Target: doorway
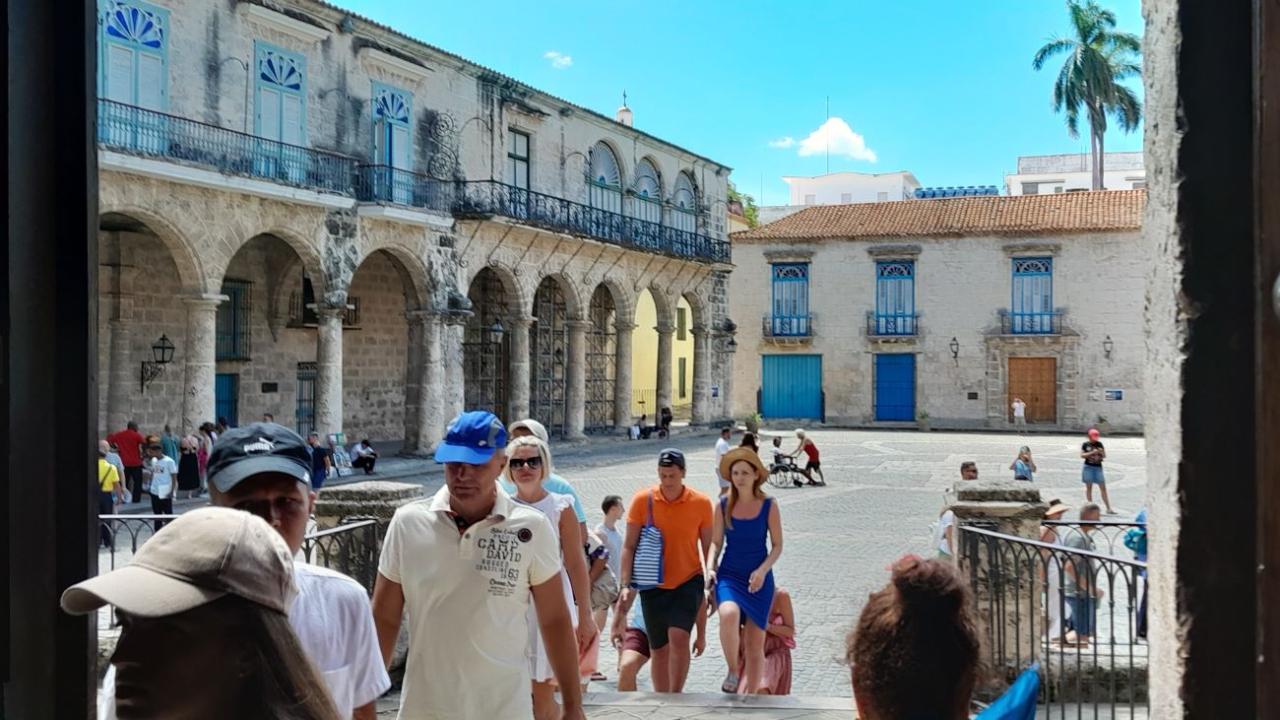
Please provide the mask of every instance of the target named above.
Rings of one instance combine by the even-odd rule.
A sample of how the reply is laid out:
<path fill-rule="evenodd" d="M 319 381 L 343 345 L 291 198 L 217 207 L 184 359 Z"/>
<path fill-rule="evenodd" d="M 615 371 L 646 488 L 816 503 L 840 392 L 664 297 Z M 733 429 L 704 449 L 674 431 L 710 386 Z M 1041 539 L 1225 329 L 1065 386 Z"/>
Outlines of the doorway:
<path fill-rule="evenodd" d="M 1026 405 L 1026 422 L 1031 423 L 1039 422 L 1050 423 L 1057 423 L 1057 359 L 1050 357 L 1009 357 L 1008 362 L 1008 393 L 1005 404 L 1005 411 L 1008 422 L 1012 422 L 1012 402 L 1015 397 L 1020 397 Z"/>

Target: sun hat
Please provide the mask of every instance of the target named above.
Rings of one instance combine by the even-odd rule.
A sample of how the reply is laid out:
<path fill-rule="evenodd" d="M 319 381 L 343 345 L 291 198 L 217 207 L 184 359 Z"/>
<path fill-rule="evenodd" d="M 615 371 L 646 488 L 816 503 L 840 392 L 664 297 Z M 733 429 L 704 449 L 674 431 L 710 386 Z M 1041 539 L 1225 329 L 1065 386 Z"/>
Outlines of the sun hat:
<path fill-rule="evenodd" d="M 668 448 L 661 451 L 659 455 L 658 462 L 658 467 L 666 467 L 677 466 L 683 470 L 687 469 L 685 456 L 680 450 L 673 448 Z"/>
<path fill-rule="evenodd" d="M 457 416 L 450 424 L 444 440 L 437 448 L 434 458 L 437 463 L 461 463 L 479 465 L 487 463 L 496 451 L 506 447 L 508 435 L 503 423 L 492 413 L 487 411 L 470 411 Z"/>
<path fill-rule="evenodd" d="M 286 615 L 296 591 L 293 579 L 293 559 L 283 538 L 263 520 L 247 512 L 221 507 L 205 507 L 185 513 L 164 527 L 140 547 L 131 564 L 68 587 L 61 596 L 61 606 L 68 614 L 83 615 L 109 604 L 138 617 L 162 617 L 184 612 L 231 594 Z"/>
<path fill-rule="evenodd" d="M 1048 509 L 1044 512 L 1045 518 L 1059 517 L 1067 512 L 1071 507 L 1062 503 L 1060 499 L 1055 498 L 1050 501 Z"/>
<path fill-rule="evenodd" d="M 527 430 L 544 443 L 549 444 L 549 435 L 544 425 L 539 421 L 532 419 L 525 419 L 512 424 L 508 429 L 508 436 L 513 435 L 517 429 L 523 429 Z"/>
<path fill-rule="evenodd" d="M 276 423 L 256 422 L 245 426 L 229 429 L 219 436 L 210 454 L 208 462 L 208 481 L 220 492 L 227 493 L 245 479 L 255 475 L 267 473 L 282 473 L 310 486 L 310 454 L 304 440 L 292 430 Z"/>
<path fill-rule="evenodd" d="M 768 471 L 756 452 L 751 447 L 739 447 L 731 450 L 722 457 L 719 466 L 720 476 L 728 480 L 731 476 L 731 467 L 737 462 L 744 460 L 751 464 L 760 478 L 767 478 Z"/>

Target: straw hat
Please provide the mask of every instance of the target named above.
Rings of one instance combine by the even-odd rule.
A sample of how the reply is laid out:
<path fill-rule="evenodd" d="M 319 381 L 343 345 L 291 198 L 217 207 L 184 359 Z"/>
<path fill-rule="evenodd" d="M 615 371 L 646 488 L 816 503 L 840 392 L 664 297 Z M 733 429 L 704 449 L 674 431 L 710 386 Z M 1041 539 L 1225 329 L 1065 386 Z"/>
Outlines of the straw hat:
<path fill-rule="evenodd" d="M 1045 512 L 1045 518 L 1054 518 L 1059 517 L 1065 513 L 1070 509 L 1070 506 L 1062 503 L 1060 499 L 1055 498 L 1050 501 L 1050 506 Z"/>
<path fill-rule="evenodd" d="M 719 467 L 720 476 L 728 481 L 731 476 L 731 468 L 735 462 L 744 460 L 750 463 L 755 469 L 759 478 L 764 481 L 768 476 L 768 471 L 759 457 L 758 453 L 749 447 L 739 447 L 731 450 L 722 457 Z"/>

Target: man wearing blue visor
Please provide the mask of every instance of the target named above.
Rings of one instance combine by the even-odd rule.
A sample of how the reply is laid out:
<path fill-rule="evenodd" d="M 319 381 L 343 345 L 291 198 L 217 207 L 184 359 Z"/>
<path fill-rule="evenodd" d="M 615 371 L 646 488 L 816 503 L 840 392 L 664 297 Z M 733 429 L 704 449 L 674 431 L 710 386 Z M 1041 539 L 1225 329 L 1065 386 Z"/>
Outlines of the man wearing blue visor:
<path fill-rule="evenodd" d="M 578 654 L 573 625 L 560 581 L 561 559 L 556 533 L 542 512 L 516 503 L 496 483 L 506 464 L 507 431 L 497 416 L 485 411 L 471 411 L 454 418 L 434 456 L 444 466 L 446 485 L 434 497 L 401 506 L 387 528 L 373 598 L 373 611 L 384 660 L 390 660 L 405 609 L 412 618 L 399 719 L 532 718 L 532 706 L 526 646 L 530 633 L 528 609 L 531 600 L 560 690 L 565 720 L 584 719 L 578 673 Z"/>

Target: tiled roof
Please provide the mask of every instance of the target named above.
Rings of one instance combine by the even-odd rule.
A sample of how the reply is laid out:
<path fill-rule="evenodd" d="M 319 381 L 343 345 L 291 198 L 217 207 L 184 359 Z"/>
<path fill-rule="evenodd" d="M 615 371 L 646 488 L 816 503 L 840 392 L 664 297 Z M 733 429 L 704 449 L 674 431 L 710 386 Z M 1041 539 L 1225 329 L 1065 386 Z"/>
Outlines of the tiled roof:
<path fill-rule="evenodd" d="M 1120 191 L 1075 192 L 1045 195 L 945 198 L 811 207 L 757 228 L 731 235 L 733 241 L 774 240 L 801 240 L 831 238 L 906 237 L 1070 233 L 1140 229 L 1146 197 L 1145 189 Z"/>

